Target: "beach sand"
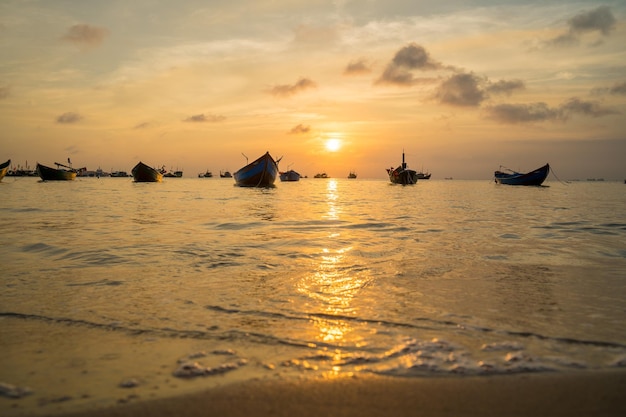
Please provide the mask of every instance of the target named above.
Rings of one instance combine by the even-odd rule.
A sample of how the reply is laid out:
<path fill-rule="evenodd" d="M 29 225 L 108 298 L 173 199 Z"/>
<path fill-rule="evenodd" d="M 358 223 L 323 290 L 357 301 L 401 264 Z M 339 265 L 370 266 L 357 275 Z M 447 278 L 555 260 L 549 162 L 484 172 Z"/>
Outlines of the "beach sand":
<path fill-rule="evenodd" d="M 579 372 L 552 374 L 535 374 L 477 377 L 447 377 L 395 378 L 372 376 L 362 376 L 329 380 L 303 380 L 281 381 L 256 380 L 219 387 L 203 392 L 172 398 L 166 398 L 121 405 L 112 408 L 87 411 L 65 415 L 74 417 L 133 416 L 225 416 L 288 416 L 292 417 L 349 416 L 361 417 L 376 416 L 499 416 L 626 416 L 626 371 L 620 370 L 614 372 Z"/>

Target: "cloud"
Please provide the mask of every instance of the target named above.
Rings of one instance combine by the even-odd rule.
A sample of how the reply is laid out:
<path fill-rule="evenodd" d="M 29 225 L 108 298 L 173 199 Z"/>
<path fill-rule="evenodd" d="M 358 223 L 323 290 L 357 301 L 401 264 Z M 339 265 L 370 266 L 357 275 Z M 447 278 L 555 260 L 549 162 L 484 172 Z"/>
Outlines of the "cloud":
<path fill-rule="evenodd" d="M 84 118 L 79 114 L 74 112 L 67 112 L 57 117 L 56 122 L 62 124 L 73 124 L 78 122 Z"/>
<path fill-rule="evenodd" d="M 626 82 L 622 82 L 622 83 L 615 84 L 609 91 L 611 94 L 616 95 L 626 95 Z"/>
<path fill-rule="evenodd" d="M 94 47 L 100 45 L 109 32 L 106 28 L 102 28 L 85 24 L 77 24 L 69 28 L 66 33 L 62 36 L 61 40 L 83 47 Z"/>
<path fill-rule="evenodd" d="M 511 95 L 513 91 L 518 90 L 523 90 L 525 87 L 525 83 L 521 80 L 501 80 L 497 82 L 489 84 L 486 88 L 486 91 L 490 93 L 497 94 Z"/>
<path fill-rule="evenodd" d="M 603 106 L 597 101 L 584 101 L 577 98 L 571 98 L 560 106 L 560 111 L 563 118 L 567 118 L 572 114 L 581 114 L 595 118 L 615 114 L 621 114 L 617 111 Z"/>
<path fill-rule="evenodd" d="M 298 124 L 298 125 L 292 128 L 289 132 L 289 134 L 305 134 L 310 132 L 311 131 L 311 127 L 310 126 L 306 126 L 302 124 Z"/>
<path fill-rule="evenodd" d="M 515 90 L 521 90 L 525 88 L 525 83 L 521 80 L 500 80 L 496 82 L 491 82 L 485 77 L 480 77 L 472 73 L 456 73 L 441 82 L 435 92 L 434 96 L 435 100 L 442 104 L 463 107 L 477 107 L 490 98 L 490 95 L 503 95 L 510 96 Z"/>
<path fill-rule="evenodd" d="M 581 33 L 599 31 L 602 35 L 607 36 L 614 28 L 616 24 L 616 20 L 608 6 L 600 6 L 597 8 L 587 12 L 582 12 L 572 18 L 568 21 L 570 28 L 570 32 L 575 33 Z"/>
<path fill-rule="evenodd" d="M 488 96 L 481 85 L 487 81 L 471 73 L 459 73 L 451 76 L 440 84 L 435 94 L 435 99 L 441 103 L 456 106 L 479 106 Z"/>
<path fill-rule="evenodd" d="M 604 107 L 599 102 L 591 101 L 583 101 L 577 98 L 572 98 L 555 108 L 549 106 L 545 103 L 541 102 L 526 104 L 500 104 L 486 107 L 487 117 L 496 121 L 510 124 L 565 120 L 569 119 L 573 114 L 580 114 L 596 118 L 608 115 L 619 114 L 619 111 Z"/>
<path fill-rule="evenodd" d="M 269 93 L 275 96 L 282 97 L 289 97 L 311 88 L 316 88 L 317 84 L 313 81 L 307 78 L 300 78 L 295 84 L 277 85 L 268 90 Z"/>
<path fill-rule="evenodd" d="M 582 12 L 569 19 L 568 24 L 569 27 L 567 32 L 559 35 L 552 40 L 548 41 L 548 45 L 560 47 L 572 46 L 578 44 L 582 34 L 597 32 L 602 36 L 606 37 L 613 31 L 616 25 L 616 20 L 608 6 L 600 6 L 592 10 Z"/>
<path fill-rule="evenodd" d="M 551 108 L 545 103 L 541 102 L 527 104 L 500 104 L 486 107 L 488 118 L 492 119 L 499 122 L 513 124 L 520 123 L 539 122 L 558 119 L 559 115 L 558 110 Z"/>
<path fill-rule="evenodd" d="M 429 71 L 443 69 L 452 69 L 432 59 L 427 51 L 421 46 L 411 42 L 410 44 L 402 48 L 397 52 L 380 77 L 375 84 L 392 84 L 402 86 L 410 86 L 425 80 L 421 79 L 414 78 L 412 71 L 418 70 L 423 71 Z"/>
<path fill-rule="evenodd" d="M 601 87 L 591 89 L 591 94 L 597 96 L 608 94 L 615 95 L 626 95 L 626 82 L 623 82 L 614 84 L 611 88 L 605 87 Z"/>
<path fill-rule="evenodd" d="M 359 58 L 361 59 L 351 61 L 344 69 L 344 75 L 358 75 L 367 74 L 372 71 L 370 66 L 367 60 L 363 58 Z"/>
<path fill-rule="evenodd" d="M 187 119 L 184 119 L 184 122 L 189 122 L 202 123 L 206 122 L 213 123 L 217 123 L 225 120 L 226 118 L 225 116 L 219 115 L 210 115 L 199 114 L 188 117 Z"/>

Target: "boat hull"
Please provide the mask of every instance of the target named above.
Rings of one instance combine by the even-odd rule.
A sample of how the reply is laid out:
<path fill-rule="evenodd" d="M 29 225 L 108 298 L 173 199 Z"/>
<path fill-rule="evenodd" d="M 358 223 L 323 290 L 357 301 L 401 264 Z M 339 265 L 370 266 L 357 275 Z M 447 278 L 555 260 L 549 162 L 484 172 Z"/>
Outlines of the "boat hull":
<path fill-rule="evenodd" d="M 73 170 L 57 169 L 45 166 L 38 163 L 36 170 L 40 177 L 44 181 L 66 181 L 73 180 L 77 177 L 77 172 Z"/>
<path fill-rule="evenodd" d="M 162 181 L 163 174 L 157 170 L 141 162 L 139 162 L 131 171 L 133 178 L 135 182 L 158 182 Z"/>
<path fill-rule="evenodd" d="M 251 163 L 245 166 L 234 173 L 235 184 L 242 187 L 269 187 L 273 186 L 278 174 L 278 165 L 267 151 L 265 154 Z"/>
<path fill-rule="evenodd" d="M 4 178 L 8 171 L 8 170 L 11 160 L 9 159 L 4 163 L 0 165 L 0 181 Z"/>
<path fill-rule="evenodd" d="M 538 186 L 542 184 L 546 179 L 550 169 L 549 163 L 528 173 L 518 173 L 516 172 L 510 173 L 499 171 L 494 172 L 495 181 L 500 184 L 511 185 Z"/>
<path fill-rule="evenodd" d="M 387 170 L 389 177 L 391 183 L 395 184 L 408 185 L 412 185 L 417 183 L 418 179 L 417 172 L 413 170 L 407 169 L 403 169 L 401 167 L 394 169 L 389 169 Z"/>
<path fill-rule="evenodd" d="M 292 182 L 299 181 L 300 177 L 301 177 L 300 174 L 293 170 L 288 170 L 290 171 L 282 172 L 280 174 L 280 180 L 284 182 Z"/>

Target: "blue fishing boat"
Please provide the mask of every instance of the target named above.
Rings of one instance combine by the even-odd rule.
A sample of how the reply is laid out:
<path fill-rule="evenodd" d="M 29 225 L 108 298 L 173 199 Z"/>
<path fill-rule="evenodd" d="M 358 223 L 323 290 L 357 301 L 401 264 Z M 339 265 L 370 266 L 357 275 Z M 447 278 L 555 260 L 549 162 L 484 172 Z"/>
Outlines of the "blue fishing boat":
<path fill-rule="evenodd" d="M 537 186 L 541 185 L 545 180 L 550 170 L 549 163 L 528 173 L 521 173 L 514 171 L 500 165 L 500 170 L 494 171 L 495 182 L 499 184 L 514 185 Z M 504 169 L 509 172 L 502 171 Z"/>
<path fill-rule="evenodd" d="M 278 174 L 278 161 L 275 161 L 267 151 L 265 154 L 254 161 L 248 164 L 234 173 L 234 178 L 237 185 L 243 187 L 269 187 L 273 186 Z"/>
<path fill-rule="evenodd" d="M 293 170 L 287 170 L 289 171 L 279 173 L 280 179 L 283 182 L 293 182 L 298 181 L 301 177 L 301 175 L 297 172 Z"/>

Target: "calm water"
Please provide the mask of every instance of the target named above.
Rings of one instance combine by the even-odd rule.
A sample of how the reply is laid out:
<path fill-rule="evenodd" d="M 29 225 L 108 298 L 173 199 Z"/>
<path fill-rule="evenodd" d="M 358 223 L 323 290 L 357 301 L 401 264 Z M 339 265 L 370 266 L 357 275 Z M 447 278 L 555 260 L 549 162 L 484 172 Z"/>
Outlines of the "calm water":
<path fill-rule="evenodd" d="M 0 405 L 2 415 L 45 414 L 166 396 L 252 378 L 330 378 L 371 373 L 402 377 L 451 376 L 529 372 L 594 371 L 626 366 L 626 184 L 548 181 L 547 187 L 506 187 L 487 181 L 422 181 L 412 187 L 394 186 L 383 180 L 305 179 L 297 183 L 279 183 L 275 189 L 245 189 L 234 187 L 232 179 L 166 179 L 163 183 L 137 184 L 124 178 L 78 179 L 73 182 L 44 183 L 35 178 L 5 178 L 0 185 L 2 291 L 0 295 L 0 382 L 6 383 Z M 32 393 L 19 399 L 5 398 L 27 390 Z"/>

